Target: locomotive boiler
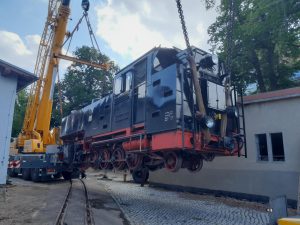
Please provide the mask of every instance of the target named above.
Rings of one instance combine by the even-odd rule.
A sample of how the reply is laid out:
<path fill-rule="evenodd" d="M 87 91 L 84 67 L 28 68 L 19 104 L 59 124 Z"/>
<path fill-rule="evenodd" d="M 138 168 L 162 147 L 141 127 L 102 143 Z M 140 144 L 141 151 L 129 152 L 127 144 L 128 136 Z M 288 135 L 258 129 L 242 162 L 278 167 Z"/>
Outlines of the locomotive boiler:
<path fill-rule="evenodd" d="M 242 147 L 243 137 L 240 133 L 239 109 L 236 104 L 237 95 L 234 87 L 230 86 L 229 80 L 223 64 L 217 57 L 198 48 L 192 47 L 193 55 L 199 75 L 198 80 L 201 88 L 202 100 L 207 114 L 201 117 L 198 115 L 195 89 L 192 83 L 191 70 L 188 61 L 188 51 L 175 48 L 166 48 L 156 47 L 145 54 L 118 72 L 114 77 L 113 92 L 98 99 L 81 109 L 72 111 L 70 115 L 63 118 L 60 137 L 63 141 L 62 149 L 65 163 L 85 169 L 89 167 L 106 170 L 110 169 L 121 170 L 127 169 L 131 171 L 136 182 L 144 182 L 147 178 L 149 170 L 153 171 L 162 168 L 172 172 L 184 168 L 192 172 L 199 171 L 203 165 L 203 161 L 212 161 L 215 156 L 233 156 L 238 154 Z"/>

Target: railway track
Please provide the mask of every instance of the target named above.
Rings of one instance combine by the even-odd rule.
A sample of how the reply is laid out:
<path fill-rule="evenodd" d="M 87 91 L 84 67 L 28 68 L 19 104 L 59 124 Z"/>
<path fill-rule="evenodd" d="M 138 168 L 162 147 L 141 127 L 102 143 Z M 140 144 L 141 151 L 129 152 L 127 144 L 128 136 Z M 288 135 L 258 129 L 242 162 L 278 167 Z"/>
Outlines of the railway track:
<path fill-rule="evenodd" d="M 72 220 L 81 213 L 83 215 L 84 219 L 84 224 L 87 225 L 95 225 L 95 224 L 89 199 L 88 192 L 87 188 L 84 181 L 81 179 L 77 179 L 79 180 L 73 180 L 75 181 L 70 180 L 70 185 L 61 208 L 54 224 L 57 225 L 76 224 L 76 222 Z M 75 198 L 80 192 L 84 197 L 84 204 L 78 205 L 73 204 L 77 203 L 78 199 Z M 73 207 L 73 211 L 75 211 L 77 215 L 73 215 L 72 212 L 69 212 L 71 207 Z M 83 221 L 77 221 L 78 224 L 82 224 Z M 75 199 L 72 199 L 72 195 L 73 193 Z M 75 188 L 74 186 L 76 186 L 76 190 Z M 81 191 L 78 190 L 81 189 Z"/>

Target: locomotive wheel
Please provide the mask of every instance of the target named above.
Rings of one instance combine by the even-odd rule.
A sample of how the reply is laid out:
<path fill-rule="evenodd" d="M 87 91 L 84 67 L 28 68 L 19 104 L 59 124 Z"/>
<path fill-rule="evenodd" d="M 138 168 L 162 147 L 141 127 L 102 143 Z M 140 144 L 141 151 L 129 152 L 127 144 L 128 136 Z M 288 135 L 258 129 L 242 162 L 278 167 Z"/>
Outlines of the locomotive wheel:
<path fill-rule="evenodd" d="M 108 149 L 103 149 L 105 150 L 100 151 L 100 163 L 99 165 L 101 169 L 106 170 L 104 169 L 109 169 L 110 165 L 110 159 L 111 155 Z"/>
<path fill-rule="evenodd" d="M 149 170 L 145 167 L 140 167 L 140 168 L 133 170 L 132 175 L 134 182 L 139 184 L 143 184 L 148 181 L 149 175 Z"/>
<path fill-rule="evenodd" d="M 203 161 L 202 157 L 192 157 L 189 162 L 188 167 L 187 165 L 187 170 L 193 173 L 195 172 L 199 172 L 202 169 L 203 165 Z"/>
<path fill-rule="evenodd" d="M 99 169 L 99 155 L 100 155 L 98 151 L 94 151 L 92 155 L 92 160 L 91 158 L 92 162 L 92 165 L 93 169 Z"/>
<path fill-rule="evenodd" d="M 126 158 L 126 162 L 128 167 L 130 170 L 134 170 L 138 168 L 139 167 L 141 167 L 143 160 L 143 156 L 140 154 L 133 153 L 129 153 Z"/>
<path fill-rule="evenodd" d="M 83 155 L 83 158 L 82 163 L 80 167 L 84 170 L 86 170 L 90 167 L 91 163 L 90 162 L 90 157 L 92 157 L 88 154 L 84 154 L 86 155 Z"/>
<path fill-rule="evenodd" d="M 66 180 L 71 180 L 72 178 L 72 173 L 67 171 L 63 171 L 62 174 L 62 175 L 65 181 Z"/>
<path fill-rule="evenodd" d="M 114 169 L 118 170 L 122 170 L 124 169 L 126 165 L 125 158 L 125 153 L 123 149 L 119 147 L 117 147 L 117 148 L 113 150 L 112 155 L 112 164 Z"/>
<path fill-rule="evenodd" d="M 165 167 L 168 171 L 175 172 L 176 172 L 181 168 L 182 164 L 182 159 L 181 155 L 176 152 L 172 151 L 166 154 L 164 158 L 165 160 Z"/>
<path fill-rule="evenodd" d="M 212 153 L 208 153 L 207 155 L 206 153 L 204 160 L 205 158 L 205 160 L 210 162 L 214 160 L 215 156 L 216 155 Z"/>
<path fill-rule="evenodd" d="M 147 169 L 148 167 L 149 171 L 153 171 L 152 172 L 157 170 L 159 167 L 160 166 L 154 165 L 147 165 Z"/>

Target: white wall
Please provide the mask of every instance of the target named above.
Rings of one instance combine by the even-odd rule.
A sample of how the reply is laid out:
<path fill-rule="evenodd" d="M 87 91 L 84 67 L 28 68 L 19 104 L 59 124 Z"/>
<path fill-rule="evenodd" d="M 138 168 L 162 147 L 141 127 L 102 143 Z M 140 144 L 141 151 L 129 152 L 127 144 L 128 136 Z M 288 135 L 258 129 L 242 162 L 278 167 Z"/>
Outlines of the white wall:
<path fill-rule="evenodd" d="M 201 188 L 259 195 L 270 196 L 286 195 L 288 198 L 296 200 L 297 198 L 298 179 L 300 174 L 300 97 L 296 98 L 248 105 L 245 108 L 246 127 L 248 151 L 248 158 L 228 157 L 218 157 L 211 163 L 205 162 L 202 170 L 198 173 L 192 174 L 185 170 L 176 173 L 172 173 L 162 170 L 150 174 L 150 182 L 154 182 L 168 184 Z M 285 162 L 274 161 L 263 162 L 257 160 L 257 151 L 255 139 L 255 134 L 265 133 L 268 135 L 277 132 L 282 132 L 285 155 Z M 271 145 L 268 145 L 269 151 L 271 153 Z"/>
<path fill-rule="evenodd" d="M 15 102 L 16 96 L 17 78 L 13 77 L 4 77 L 0 75 L 0 185 L 6 183 L 6 179 L 8 162 L 9 151 L 11 134 L 14 109 Z"/>

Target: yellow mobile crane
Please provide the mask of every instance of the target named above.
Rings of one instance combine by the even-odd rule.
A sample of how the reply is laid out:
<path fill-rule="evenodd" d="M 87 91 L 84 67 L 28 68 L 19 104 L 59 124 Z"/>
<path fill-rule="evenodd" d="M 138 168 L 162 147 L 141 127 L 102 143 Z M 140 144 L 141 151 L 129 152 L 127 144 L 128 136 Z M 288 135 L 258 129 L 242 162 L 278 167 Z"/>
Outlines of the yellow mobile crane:
<path fill-rule="evenodd" d="M 19 152 L 28 153 L 45 153 L 47 147 L 45 146 L 59 144 L 59 128 L 54 128 L 49 131 L 52 110 L 54 86 L 58 71 L 58 67 L 60 58 L 71 61 L 89 65 L 95 67 L 102 69 L 108 69 L 109 65 L 102 65 L 84 61 L 68 56 L 61 54 L 65 36 L 69 36 L 74 33 L 67 33 L 66 30 L 70 10 L 69 5 L 71 0 L 49 0 L 47 20 L 46 21 L 39 48 L 34 72 L 39 78 L 36 84 L 31 89 L 27 106 L 22 130 L 17 139 L 16 146 Z M 84 16 L 87 16 L 87 11 L 89 8 L 89 2 L 86 0 L 82 0 L 82 6 L 84 10 Z"/>
<path fill-rule="evenodd" d="M 55 80 L 58 72 L 59 59 L 53 56 L 61 53 L 63 43 L 66 32 L 66 28 L 70 11 L 69 5 L 71 0 L 49 0 L 47 18 L 39 46 L 34 73 L 38 76 L 38 80 L 31 88 L 25 114 L 22 130 L 15 141 L 15 146 L 17 150 L 18 154 L 10 156 L 8 170 L 8 174 L 12 177 L 22 174 L 23 179 L 28 180 L 39 181 L 48 178 L 52 175 L 59 176 L 64 172 L 63 162 L 59 158 L 59 151 L 57 147 L 54 152 L 47 154 L 46 147 L 50 145 L 58 144 L 59 140 L 59 129 L 55 128 L 50 131 L 50 121 L 52 110 L 53 96 Z"/>
<path fill-rule="evenodd" d="M 27 106 L 22 130 L 17 139 L 16 146 L 19 152 L 30 153 L 44 153 L 47 145 L 58 144 L 59 140 L 59 129 L 55 128 L 49 131 L 52 109 L 54 86 L 58 70 L 59 59 L 53 56 L 61 54 L 62 46 L 66 32 L 67 23 L 70 12 L 69 4 L 71 0 L 63 0 L 62 2 L 58 0 L 49 0 L 47 19 L 41 39 L 39 48 L 34 72 L 39 78 L 35 85 L 31 89 Z"/>
<path fill-rule="evenodd" d="M 80 22 L 85 17 L 90 34 L 99 49 L 98 45 L 90 25 L 87 12 L 89 8 L 89 0 L 82 0 L 81 5 L 84 11 L 83 15 L 73 31 L 69 32 L 66 31 L 68 20 L 70 13 L 70 0 L 49 0 L 48 7 L 48 12 L 46 21 L 39 47 L 34 72 L 38 77 L 38 81 L 31 88 L 30 92 L 23 124 L 22 130 L 15 141 L 15 147 L 18 153 L 10 156 L 8 172 L 10 176 L 16 176 L 21 173 L 23 178 L 27 180 L 31 179 L 34 181 L 38 181 L 50 175 L 59 176 L 68 170 L 67 179 L 70 175 L 70 168 L 66 168 L 62 161 L 63 156 L 58 147 L 60 143 L 59 132 L 59 128 L 54 128 L 50 131 L 50 124 L 52 109 L 55 81 L 58 74 L 59 63 L 60 59 L 68 60 L 106 70 L 111 66 L 108 64 L 98 64 L 77 59 L 76 58 L 61 54 L 62 48 L 64 44 L 74 33 L 78 28 Z"/>

